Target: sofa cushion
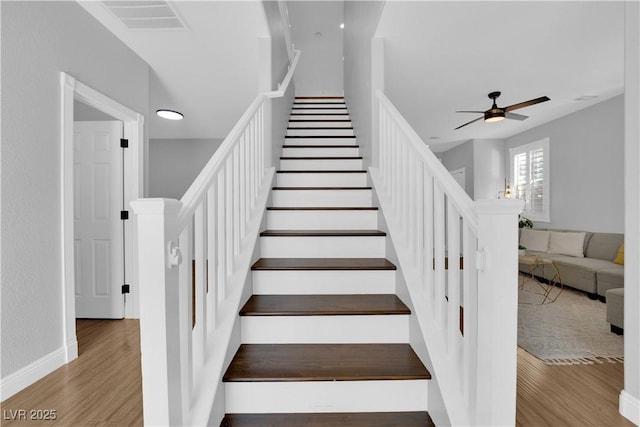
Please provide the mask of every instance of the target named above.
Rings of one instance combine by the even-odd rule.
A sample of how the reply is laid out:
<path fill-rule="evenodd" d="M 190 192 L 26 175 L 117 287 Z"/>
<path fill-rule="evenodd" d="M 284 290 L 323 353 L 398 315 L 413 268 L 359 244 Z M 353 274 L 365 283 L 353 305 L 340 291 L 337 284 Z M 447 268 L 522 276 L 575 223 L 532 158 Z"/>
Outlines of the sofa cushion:
<path fill-rule="evenodd" d="M 593 235 L 589 241 L 585 255 L 589 258 L 593 258 L 603 260 L 612 261 L 616 258 L 619 247 L 624 241 L 624 234 L 612 233 L 593 233 Z"/>
<path fill-rule="evenodd" d="M 624 288 L 624 267 L 619 265 L 615 265 L 610 268 L 603 269 L 597 271 L 597 291 L 598 295 L 602 296 L 606 296 L 608 290 L 613 289 L 620 288 Z"/>
<path fill-rule="evenodd" d="M 520 245 L 524 246 L 527 250 L 545 252 L 548 250 L 550 232 L 541 230 L 533 230 L 526 228 L 521 229 L 520 241 Z"/>
<path fill-rule="evenodd" d="M 562 282 L 566 285 L 592 294 L 597 294 L 597 284 L 596 271 L 605 269 L 615 265 L 610 261 L 588 258 L 577 258 L 568 256 L 561 259 L 553 260 L 559 270 Z"/>
<path fill-rule="evenodd" d="M 551 231 L 550 235 L 548 252 L 551 253 L 562 254 L 577 257 L 584 257 L 584 253 L 583 250 L 586 233 L 582 232 L 561 232 Z"/>
<path fill-rule="evenodd" d="M 623 244 L 619 246 L 618 252 L 616 257 L 613 261 L 615 264 L 624 265 L 624 244 Z"/>

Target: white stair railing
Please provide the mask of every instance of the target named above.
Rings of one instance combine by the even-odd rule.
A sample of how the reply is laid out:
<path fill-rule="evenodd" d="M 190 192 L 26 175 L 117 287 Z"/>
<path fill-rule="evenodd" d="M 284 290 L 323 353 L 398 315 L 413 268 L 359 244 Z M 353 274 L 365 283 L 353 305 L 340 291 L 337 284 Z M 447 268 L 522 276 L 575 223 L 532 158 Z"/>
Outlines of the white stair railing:
<path fill-rule="evenodd" d="M 144 425 L 206 425 L 220 381 L 261 221 L 274 174 L 274 167 L 267 167 L 265 152 L 269 126 L 265 124 L 265 107 L 270 98 L 282 97 L 286 92 L 301 53 L 296 51 L 294 59 L 278 91 L 262 93 L 257 96 L 214 154 L 180 201 L 169 199 L 140 199 L 131 203 L 137 216 L 140 296 L 140 320 Z"/>
<path fill-rule="evenodd" d="M 473 202 L 383 93 L 378 89 L 375 96 L 377 108 L 378 138 L 377 145 L 379 164 L 369 169 L 412 300 L 413 306 L 421 328 L 450 420 L 453 425 L 515 425 L 517 337 L 517 216 L 523 206 L 520 200 L 504 200 Z"/>

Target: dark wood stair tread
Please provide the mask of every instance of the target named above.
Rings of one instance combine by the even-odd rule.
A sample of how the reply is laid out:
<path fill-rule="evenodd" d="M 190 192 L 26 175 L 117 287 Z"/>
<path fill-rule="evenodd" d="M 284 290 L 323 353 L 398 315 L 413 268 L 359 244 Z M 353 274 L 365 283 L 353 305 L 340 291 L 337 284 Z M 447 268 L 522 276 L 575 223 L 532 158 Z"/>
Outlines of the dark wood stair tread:
<path fill-rule="evenodd" d="M 287 127 L 287 130 L 353 130 L 353 127 Z"/>
<path fill-rule="evenodd" d="M 344 315 L 409 315 L 411 310 L 394 294 L 359 294 L 357 295 L 253 295 L 247 302 L 240 311 L 240 316 L 321 316 Z"/>
<path fill-rule="evenodd" d="M 396 266 L 385 258 L 260 258 L 251 266 L 252 270 L 396 270 Z"/>
<path fill-rule="evenodd" d="M 307 116 L 315 116 L 319 115 L 326 116 L 349 116 L 349 114 L 347 113 L 328 113 L 324 112 L 318 113 L 297 113 L 293 112 L 289 115 L 292 116 L 298 116 L 302 117 Z"/>
<path fill-rule="evenodd" d="M 367 171 L 365 170 L 278 170 L 277 173 L 367 173 Z"/>
<path fill-rule="evenodd" d="M 339 96 L 323 95 L 319 95 L 317 96 L 295 96 L 295 99 L 344 99 L 344 96 Z"/>
<path fill-rule="evenodd" d="M 336 148 L 358 148 L 361 146 L 357 145 L 283 145 L 283 148 Z"/>
<path fill-rule="evenodd" d="M 311 122 L 309 123 L 316 122 L 351 122 L 351 120 L 347 119 L 296 119 L 292 119 L 294 120 L 289 120 L 290 123 L 303 122 Z"/>
<path fill-rule="evenodd" d="M 272 190 L 370 190 L 373 188 L 370 186 L 363 187 L 273 187 Z"/>
<path fill-rule="evenodd" d="M 284 414 L 280 413 L 268 414 L 226 414 L 219 427 L 435 427 L 435 425 L 427 412 L 366 412 L 364 413 L 300 413 Z"/>
<path fill-rule="evenodd" d="M 289 136 L 285 136 L 285 139 L 294 138 L 346 138 L 356 138 L 355 135 L 287 135 Z"/>
<path fill-rule="evenodd" d="M 310 156 L 300 157 L 288 157 L 280 157 L 281 160 L 360 160 L 364 157 L 360 156 L 324 156 L 314 157 Z"/>
<path fill-rule="evenodd" d="M 276 211 L 280 210 L 285 211 L 301 210 L 314 211 L 319 211 L 323 210 L 330 211 L 337 211 L 358 210 L 367 211 L 374 210 L 376 211 L 380 209 L 377 207 L 267 207 L 266 210 L 272 210 Z"/>
<path fill-rule="evenodd" d="M 320 230 L 316 229 L 312 230 L 268 230 L 261 231 L 260 236 L 271 237 L 356 237 L 363 236 L 367 237 L 374 236 L 386 236 L 385 232 L 378 230 Z"/>
<path fill-rule="evenodd" d="M 242 344 L 233 359 L 223 377 L 224 382 L 252 382 L 327 381 L 405 380 L 417 380 L 430 379 L 431 375 L 422 363 L 409 344 Z"/>

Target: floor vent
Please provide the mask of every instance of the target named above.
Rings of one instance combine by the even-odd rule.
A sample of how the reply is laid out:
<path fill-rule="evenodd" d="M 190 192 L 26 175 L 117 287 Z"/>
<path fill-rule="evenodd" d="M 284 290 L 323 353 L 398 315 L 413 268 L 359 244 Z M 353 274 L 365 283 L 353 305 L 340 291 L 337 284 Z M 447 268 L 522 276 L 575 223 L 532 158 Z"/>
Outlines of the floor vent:
<path fill-rule="evenodd" d="M 166 1 L 161 0 L 155 1 L 150 1 L 103 1 L 104 6 L 113 13 L 124 25 L 128 30 L 182 30 L 187 28 L 184 22 L 173 7 Z"/>

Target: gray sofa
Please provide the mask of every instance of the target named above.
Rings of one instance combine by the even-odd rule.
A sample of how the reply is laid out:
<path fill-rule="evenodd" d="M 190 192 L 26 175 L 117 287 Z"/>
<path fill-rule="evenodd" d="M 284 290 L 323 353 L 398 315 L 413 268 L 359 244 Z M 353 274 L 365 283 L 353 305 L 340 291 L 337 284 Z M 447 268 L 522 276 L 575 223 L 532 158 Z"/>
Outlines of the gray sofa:
<path fill-rule="evenodd" d="M 600 299 L 605 302 L 607 290 L 624 287 L 624 266 L 612 262 L 617 255 L 620 246 L 624 240 L 624 235 L 616 233 L 600 233 L 586 232 L 583 247 L 584 258 L 554 253 L 527 250 L 526 255 L 537 255 L 543 258 L 553 260 L 559 272 L 562 281 L 564 285 L 586 292 L 591 299 Z M 548 280 L 552 279 L 553 273 L 550 268 L 544 271 L 544 278 Z M 519 264 L 519 271 L 529 273 L 529 265 Z M 568 232 L 576 230 L 545 230 L 552 231 Z"/>

